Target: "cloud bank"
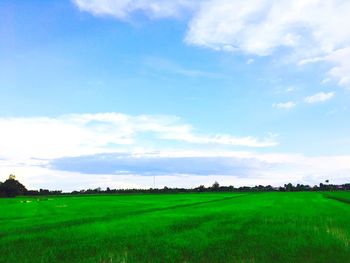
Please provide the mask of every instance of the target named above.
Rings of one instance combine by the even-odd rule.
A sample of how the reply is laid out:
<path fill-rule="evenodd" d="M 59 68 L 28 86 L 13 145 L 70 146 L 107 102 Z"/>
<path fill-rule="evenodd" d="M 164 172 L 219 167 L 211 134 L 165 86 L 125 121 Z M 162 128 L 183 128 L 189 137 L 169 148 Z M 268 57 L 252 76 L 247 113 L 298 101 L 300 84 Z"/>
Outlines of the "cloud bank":
<path fill-rule="evenodd" d="M 269 164 L 253 158 L 246 158 L 231 156 L 220 156 L 220 154 L 212 156 L 202 156 L 196 155 L 192 156 L 185 152 L 182 152 L 182 156 L 177 156 L 172 153 L 166 154 L 158 152 L 158 153 L 131 154 L 123 153 L 100 154 L 85 156 L 60 158 L 50 161 L 48 167 L 52 169 L 64 171 L 77 172 L 88 174 L 119 174 L 155 175 L 163 176 L 170 175 L 200 175 L 204 176 L 227 175 L 241 177 L 248 177 L 252 175 L 254 171 L 260 170 L 269 167 Z"/>

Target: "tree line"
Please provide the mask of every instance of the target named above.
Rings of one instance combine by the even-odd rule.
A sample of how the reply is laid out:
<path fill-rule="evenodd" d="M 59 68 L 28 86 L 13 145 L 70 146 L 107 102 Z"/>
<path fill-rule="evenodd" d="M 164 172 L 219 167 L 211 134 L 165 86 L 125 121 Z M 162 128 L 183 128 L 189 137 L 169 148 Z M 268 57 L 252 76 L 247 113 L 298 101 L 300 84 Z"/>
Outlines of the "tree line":
<path fill-rule="evenodd" d="M 99 187 L 99 188 L 67 192 L 63 192 L 60 190 L 54 190 L 54 191 L 46 189 L 34 190 L 27 190 L 25 186 L 18 181 L 15 176 L 11 174 L 5 182 L 0 182 L 0 197 L 13 197 L 22 195 L 27 196 L 36 196 L 59 195 L 71 195 L 94 194 L 117 194 L 140 193 L 187 193 L 210 192 L 287 192 L 310 191 L 331 191 L 350 190 L 350 183 L 338 185 L 336 184 L 329 184 L 328 180 L 318 185 L 311 186 L 302 184 L 298 184 L 294 185 L 289 183 L 279 187 L 274 187 L 270 185 L 265 186 L 261 185 L 257 185 L 252 187 L 248 186 L 235 187 L 231 185 L 229 186 L 222 186 L 216 181 L 212 186 L 206 187 L 203 185 L 193 188 L 170 188 L 165 186 L 164 188 L 136 189 L 137 188 L 129 189 L 112 189 L 108 187 L 104 190 Z"/>

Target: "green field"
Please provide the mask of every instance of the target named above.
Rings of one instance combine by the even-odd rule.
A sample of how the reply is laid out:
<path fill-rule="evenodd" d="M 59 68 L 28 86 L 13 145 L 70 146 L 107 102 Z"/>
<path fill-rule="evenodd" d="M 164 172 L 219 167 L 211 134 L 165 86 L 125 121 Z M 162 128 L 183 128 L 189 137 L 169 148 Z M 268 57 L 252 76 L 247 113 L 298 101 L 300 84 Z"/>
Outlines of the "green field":
<path fill-rule="evenodd" d="M 0 199 L 0 262 L 18 263 L 33 262 L 191 262 L 321 262 L 327 263 L 338 262 L 350 262 L 350 192 L 320 193 L 315 192 L 293 193 L 274 192 L 272 193 L 227 193 L 116 195 L 43 197 L 4 199 Z"/>

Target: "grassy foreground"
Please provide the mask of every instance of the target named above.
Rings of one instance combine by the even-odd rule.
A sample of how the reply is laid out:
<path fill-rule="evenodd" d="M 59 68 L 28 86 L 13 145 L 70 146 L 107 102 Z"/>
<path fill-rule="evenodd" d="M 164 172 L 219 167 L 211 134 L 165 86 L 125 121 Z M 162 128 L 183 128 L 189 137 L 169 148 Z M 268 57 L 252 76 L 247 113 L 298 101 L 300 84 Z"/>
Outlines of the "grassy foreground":
<path fill-rule="evenodd" d="M 35 262 L 197 262 L 340 262 L 350 262 L 350 192 L 324 193 L 311 192 L 299 193 L 277 193 L 221 193 L 142 195 L 115 195 L 33 198 L 24 197 L 12 199 L 0 199 L 0 262 L 18 263 Z"/>

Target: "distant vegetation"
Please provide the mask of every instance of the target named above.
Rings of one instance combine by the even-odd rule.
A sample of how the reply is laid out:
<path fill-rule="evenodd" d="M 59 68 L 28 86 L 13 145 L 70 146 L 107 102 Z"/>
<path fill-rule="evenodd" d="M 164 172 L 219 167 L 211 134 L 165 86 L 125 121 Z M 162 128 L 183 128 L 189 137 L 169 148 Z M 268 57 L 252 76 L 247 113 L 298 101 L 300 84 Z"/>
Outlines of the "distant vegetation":
<path fill-rule="evenodd" d="M 23 185 L 18 181 L 16 180 L 14 175 L 11 174 L 7 180 L 3 183 L 0 182 L 0 197 L 14 197 L 19 195 L 23 195 L 27 193 L 28 192 L 24 185 Z"/>
<path fill-rule="evenodd" d="M 312 186 L 300 184 L 294 185 L 289 183 L 279 187 L 274 187 L 270 185 L 265 186 L 259 185 L 251 187 L 249 186 L 236 187 L 232 186 L 220 186 L 218 182 L 215 182 L 212 186 L 208 187 L 201 185 L 195 188 L 171 188 L 167 187 L 161 188 L 139 189 L 112 189 L 108 187 L 104 190 L 99 188 L 68 192 L 63 192 L 60 190 L 54 190 L 54 191 L 46 189 L 34 190 L 29 190 L 16 179 L 15 175 L 11 174 L 7 180 L 3 183 L 0 182 L 0 197 L 13 197 L 21 195 L 33 196 L 44 195 L 59 195 L 63 194 L 65 195 L 72 194 L 70 195 L 83 194 L 109 194 L 132 193 L 171 193 L 214 192 L 271 192 L 275 191 L 284 192 L 311 191 L 327 191 L 346 190 L 350 190 L 350 183 L 338 185 L 334 184 L 329 184 L 329 179 L 324 182 L 317 185 Z"/>

